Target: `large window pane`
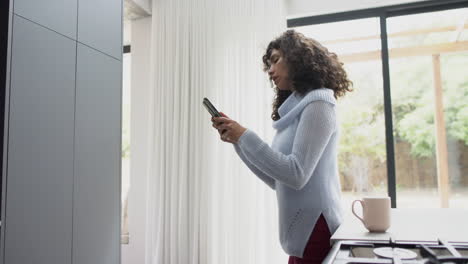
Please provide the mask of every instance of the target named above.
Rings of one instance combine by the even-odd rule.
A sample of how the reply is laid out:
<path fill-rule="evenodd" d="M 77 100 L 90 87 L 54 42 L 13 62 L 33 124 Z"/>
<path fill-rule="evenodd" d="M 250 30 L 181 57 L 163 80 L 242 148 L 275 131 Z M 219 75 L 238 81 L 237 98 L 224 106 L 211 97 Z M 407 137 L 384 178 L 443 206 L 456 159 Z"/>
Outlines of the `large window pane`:
<path fill-rule="evenodd" d="M 389 39 L 389 43 L 392 107 L 394 124 L 397 194 L 397 207 L 466 207 L 468 203 L 468 56 L 466 16 L 468 9 L 451 10 L 404 16 L 392 17 L 387 20 Z"/>
<path fill-rule="evenodd" d="M 338 111 L 340 123 L 339 170 L 343 194 L 343 204 L 347 211 L 352 201 L 368 195 L 387 195 L 387 172 L 385 138 L 385 127 L 383 107 L 383 95 L 382 66 L 380 54 L 380 28 L 379 19 L 374 18 L 356 20 L 299 27 L 295 29 L 319 41 L 331 51 L 336 53 L 344 65 L 350 79 L 353 83 L 354 92 L 346 94 L 344 98 L 338 100 Z"/>

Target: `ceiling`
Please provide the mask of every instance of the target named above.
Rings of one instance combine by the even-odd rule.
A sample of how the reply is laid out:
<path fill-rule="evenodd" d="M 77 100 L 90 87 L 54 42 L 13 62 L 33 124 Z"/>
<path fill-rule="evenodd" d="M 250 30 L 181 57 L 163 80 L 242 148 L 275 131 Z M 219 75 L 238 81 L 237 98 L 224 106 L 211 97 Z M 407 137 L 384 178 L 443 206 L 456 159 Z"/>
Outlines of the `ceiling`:
<path fill-rule="evenodd" d="M 140 4 L 133 0 L 125 0 L 124 3 L 124 20 L 132 20 L 142 18 L 148 16 L 150 16 L 149 12 L 140 6 Z"/>

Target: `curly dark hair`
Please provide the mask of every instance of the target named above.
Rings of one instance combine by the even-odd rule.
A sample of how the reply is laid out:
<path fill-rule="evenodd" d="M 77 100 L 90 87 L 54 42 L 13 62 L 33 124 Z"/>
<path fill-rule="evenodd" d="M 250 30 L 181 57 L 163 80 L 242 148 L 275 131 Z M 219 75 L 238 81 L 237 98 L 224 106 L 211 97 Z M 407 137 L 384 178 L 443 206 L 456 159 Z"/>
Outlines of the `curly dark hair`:
<path fill-rule="evenodd" d="M 317 41 L 311 38 L 306 37 L 302 34 L 293 30 L 286 30 L 282 35 L 270 42 L 265 53 L 262 58 L 265 72 L 270 68 L 270 58 L 271 54 L 274 49 L 281 51 L 285 60 L 289 70 L 289 74 L 292 84 L 292 90 L 304 95 L 311 90 L 322 88 L 327 88 L 333 90 L 335 98 L 341 97 L 347 92 L 351 91 L 352 82 L 348 78 L 346 73 L 343 67 L 343 63 L 339 61 L 337 55 L 329 51 Z M 281 90 L 275 87 L 275 96 L 273 104 L 273 112 L 271 116 L 274 121 L 281 119 L 277 110 L 281 105 L 292 92 L 288 90 Z"/>

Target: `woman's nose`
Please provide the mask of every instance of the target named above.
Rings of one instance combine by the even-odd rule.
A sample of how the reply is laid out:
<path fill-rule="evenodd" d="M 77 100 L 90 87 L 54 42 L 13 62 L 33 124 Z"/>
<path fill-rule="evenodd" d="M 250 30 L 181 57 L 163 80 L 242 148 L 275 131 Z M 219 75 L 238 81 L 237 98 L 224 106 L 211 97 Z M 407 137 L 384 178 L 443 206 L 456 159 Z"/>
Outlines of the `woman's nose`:
<path fill-rule="evenodd" d="M 271 65 L 268 70 L 268 73 L 270 77 L 272 76 L 274 72 L 273 67 L 273 65 Z"/>

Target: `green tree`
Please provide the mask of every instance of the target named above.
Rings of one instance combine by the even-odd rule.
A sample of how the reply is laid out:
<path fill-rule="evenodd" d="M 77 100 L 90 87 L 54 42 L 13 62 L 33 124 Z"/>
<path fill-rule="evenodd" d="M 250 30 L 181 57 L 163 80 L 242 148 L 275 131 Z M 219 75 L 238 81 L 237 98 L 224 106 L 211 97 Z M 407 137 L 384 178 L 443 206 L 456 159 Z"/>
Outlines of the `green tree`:
<path fill-rule="evenodd" d="M 397 73 L 392 74 L 392 89 L 395 89 L 391 96 L 395 95 L 392 101 L 395 131 L 395 136 L 396 140 L 403 140 L 411 143 L 411 153 L 416 156 L 425 157 L 435 154 L 435 138 L 434 115 L 435 111 L 434 100 L 434 91 L 432 77 L 432 67 L 430 57 L 427 58 L 413 59 L 413 63 L 406 63 L 408 60 L 398 64 Z M 453 139 L 462 141 L 468 146 L 468 76 L 466 72 L 467 67 L 459 64 L 468 61 L 468 53 L 449 55 L 441 55 L 441 61 L 443 85 L 444 118 L 446 126 L 447 136 Z"/>

